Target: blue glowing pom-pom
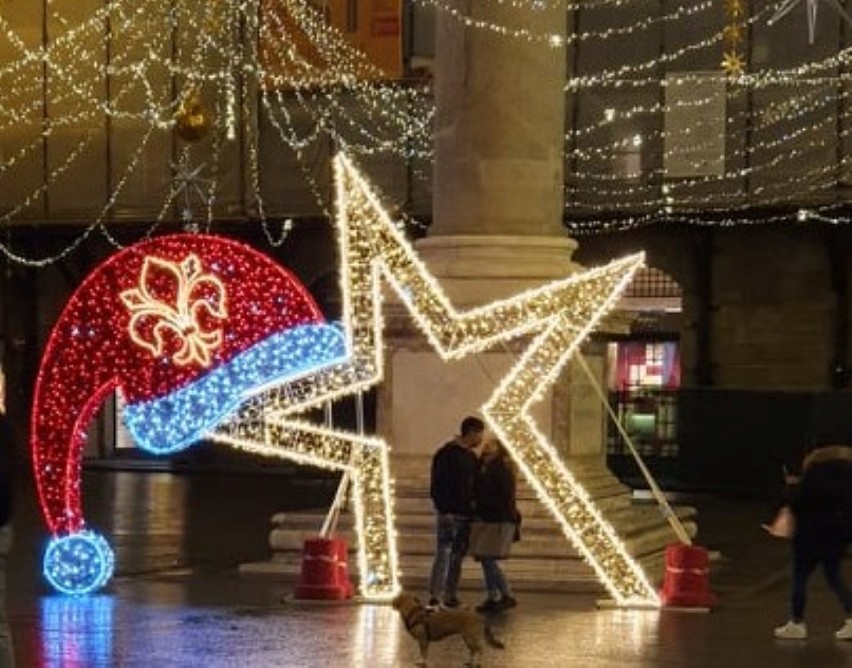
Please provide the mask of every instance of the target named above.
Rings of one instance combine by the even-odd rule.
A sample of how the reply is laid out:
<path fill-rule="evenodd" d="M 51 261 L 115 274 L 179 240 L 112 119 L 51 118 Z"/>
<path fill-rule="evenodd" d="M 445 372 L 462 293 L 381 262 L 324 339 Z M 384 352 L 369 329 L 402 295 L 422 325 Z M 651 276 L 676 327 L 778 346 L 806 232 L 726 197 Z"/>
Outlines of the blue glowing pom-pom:
<path fill-rule="evenodd" d="M 114 564 L 114 554 L 107 541 L 99 534 L 87 531 L 51 539 L 44 556 L 44 576 L 57 591 L 68 594 L 81 595 L 89 593 L 102 587 L 112 576 Z"/>

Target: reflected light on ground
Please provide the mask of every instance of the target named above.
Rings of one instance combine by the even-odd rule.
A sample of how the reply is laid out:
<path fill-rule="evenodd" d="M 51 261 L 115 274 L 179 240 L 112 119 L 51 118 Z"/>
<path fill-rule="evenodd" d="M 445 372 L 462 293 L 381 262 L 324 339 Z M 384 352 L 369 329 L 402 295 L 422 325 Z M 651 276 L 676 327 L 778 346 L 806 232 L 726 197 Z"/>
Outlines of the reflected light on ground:
<path fill-rule="evenodd" d="M 113 621 L 114 597 L 105 595 L 83 597 L 51 596 L 42 598 L 40 607 L 41 623 L 40 628 L 42 649 L 46 668 L 62 668 L 66 666 L 86 666 L 90 668 L 114 665 L 113 648 Z"/>
<path fill-rule="evenodd" d="M 151 568 L 170 568 L 185 562 L 184 538 L 186 527 L 187 484 L 169 475 L 140 475 L 136 472 L 116 475 L 114 490 L 115 500 L 110 516 L 111 528 L 106 533 L 116 552 L 118 568 L 126 573 Z"/>
<path fill-rule="evenodd" d="M 144 534 L 153 530 L 159 533 L 180 536 L 183 532 L 185 525 L 186 485 L 177 483 L 172 476 L 128 474 L 116 475 L 115 498 L 112 516 L 112 530 L 114 534 Z"/>
<path fill-rule="evenodd" d="M 660 615 L 658 610 L 644 610 L 616 609 L 614 610 L 598 611 L 595 617 L 595 623 L 594 644 L 599 647 L 605 647 L 613 638 L 617 638 L 622 651 L 628 649 L 639 657 L 647 647 L 658 643 Z"/>
<path fill-rule="evenodd" d="M 351 634 L 352 650 L 351 656 L 355 657 L 350 668 L 375 668 L 379 666 L 389 665 L 388 661 L 394 657 L 398 646 L 400 622 L 396 611 L 389 605 L 364 604 L 359 607 L 356 626 Z"/>
<path fill-rule="evenodd" d="M 380 666 L 388 665 L 388 660 L 395 656 L 396 649 L 399 643 L 399 620 L 396 611 L 389 605 L 364 604 L 359 607 L 357 625 L 352 634 L 352 656 L 356 657 L 352 663 L 350 668 L 373 668 Z"/>

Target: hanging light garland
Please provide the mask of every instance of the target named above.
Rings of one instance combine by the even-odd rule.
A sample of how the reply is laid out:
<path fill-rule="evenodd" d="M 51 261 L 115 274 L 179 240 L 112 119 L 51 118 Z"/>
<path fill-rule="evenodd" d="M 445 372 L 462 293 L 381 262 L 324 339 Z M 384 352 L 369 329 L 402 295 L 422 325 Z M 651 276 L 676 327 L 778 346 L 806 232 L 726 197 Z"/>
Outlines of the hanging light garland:
<path fill-rule="evenodd" d="M 744 73 L 745 59 L 741 47 L 746 26 L 744 0 L 724 0 L 725 6 L 726 24 L 723 31 L 725 46 L 722 68 L 729 77 L 739 77 Z"/>
<path fill-rule="evenodd" d="M 94 139 L 106 118 L 141 126 L 140 138 L 170 130 L 179 141 L 196 144 L 209 166 L 208 223 L 213 220 L 222 191 L 220 163 L 223 148 L 239 134 L 245 149 L 249 188 L 246 205 L 259 219 L 270 243 L 282 244 L 292 223 L 272 231 L 261 191 L 259 136 L 253 124 L 252 102 L 259 90 L 266 101 L 261 107 L 282 131 L 276 133 L 283 145 L 297 154 L 330 136 L 334 145 L 345 145 L 354 153 L 428 156 L 433 106 L 420 88 L 390 81 L 306 0 L 271 0 L 260 3 L 206 3 L 200 9 L 190 0 L 116 0 L 79 19 L 65 18 L 60 1 L 50 3 L 54 33 L 45 44 L 29 47 L 5 16 L 0 18 L 0 38 L 11 45 L 18 56 L 0 65 L 0 128 L 33 137 L 0 159 L 0 183 L 25 169 L 40 169 L 44 143 L 58 127 L 88 127 L 77 146 L 55 154 L 43 179 L 3 209 L 0 224 L 33 216 L 51 189 L 62 184 L 98 145 Z M 4 244 L 1 251 L 14 260 L 40 267 L 67 255 L 95 230 L 114 241 L 106 225 L 124 192 L 115 184 L 96 219 L 72 244 L 55 255 L 28 259 Z M 312 120 L 308 134 L 298 135 L 288 114 L 294 98 Z M 319 54 L 320 66 L 291 46 L 301 40 Z M 168 189 L 154 226 L 168 217 L 174 189 Z M 45 118 L 45 110 L 61 109 L 58 116 Z M 128 179 L 118 174 L 112 181 L 126 186 Z M 109 98 L 104 97 L 103 83 L 109 80 Z M 131 147 L 130 157 L 140 154 Z"/>
<path fill-rule="evenodd" d="M 0 64 L 0 129 L 20 136 L 0 159 L 0 191 L 6 194 L 0 225 L 40 216 L 49 191 L 63 185 L 97 151 L 96 131 L 106 118 L 139 127 L 138 142 L 151 142 L 160 132 L 172 132 L 179 142 L 191 141 L 197 160 L 209 164 L 208 225 L 213 223 L 223 197 L 220 162 L 228 155 L 230 138 L 240 138 L 247 174 L 244 207 L 260 222 L 270 244 L 284 243 L 287 230 L 267 219 L 256 112 L 272 131 L 263 137 L 289 150 L 321 212 L 330 212 L 325 187 L 317 183 L 315 157 L 324 153 L 327 139 L 357 156 L 397 155 L 425 166 L 414 178 L 428 180 L 434 110 L 429 88 L 390 81 L 307 0 L 255 0 L 245 3 L 206 3 L 199 6 L 187 0 L 114 0 L 82 16 L 69 0 L 47 2 L 51 34 L 44 44 L 25 39 L 12 14 L 0 16 L 0 38 L 12 58 Z M 742 213 L 741 178 L 766 178 L 771 183 L 751 190 L 748 205 L 764 206 L 828 192 L 834 175 L 820 161 L 838 107 L 848 104 L 850 49 L 845 48 L 787 67 L 744 68 L 747 35 L 781 9 L 773 4 L 749 9 L 741 0 L 707 0 L 646 12 L 646 0 L 595 0 L 567 4 L 565 10 L 581 17 L 577 32 L 559 36 L 522 27 L 560 5 L 548 0 L 489 0 L 475 11 L 463 11 L 445 0 L 417 0 L 476 29 L 490 31 L 496 38 L 533 41 L 543 48 L 607 48 L 611 56 L 605 68 L 590 64 L 565 82 L 566 96 L 603 95 L 614 101 L 606 119 L 581 116 L 565 137 L 571 165 L 566 173 L 568 205 L 590 213 L 647 208 L 654 214 L 707 207 Z M 655 166 L 666 138 L 660 118 L 699 100 L 663 104 L 661 72 L 690 68 L 689 62 L 717 60 L 720 47 L 727 60 L 729 113 L 726 174 L 679 181 L 663 194 L 664 172 Z M 147 156 L 130 145 L 126 158 L 116 154 L 110 192 L 80 235 L 65 249 L 41 258 L 25 257 L 4 243 L 0 248 L 12 260 L 40 266 L 66 256 L 93 232 L 116 242 L 107 225 L 123 203 L 133 172 Z M 632 139 L 611 130 L 632 123 L 642 134 L 643 169 L 639 182 L 612 172 L 619 155 L 633 151 Z M 635 50 L 608 48 L 650 38 L 659 30 L 689 36 L 658 55 L 637 58 Z M 26 172 L 43 170 L 43 147 L 68 129 L 77 137 L 52 155 L 44 177 L 27 189 L 4 187 Z M 167 186 L 151 225 L 173 218 L 173 194 Z M 695 26 L 712 25 L 719 1 L 724 2 L 725 24 L 717 31 L 702 31 Z M 765 90 L 759 113 L 746 105 L 746 96 Z M 606 203 L 590 190 L 611 181 Z M 840 154 L 834 170 L 847 170 L 849 159 Z M 164 167 L 161 178 L 167 185 L 171 176 Z M 845 125 L 836 135 L 848 137 Z M 700 136 L 700 123 L 690 131 Z"/>

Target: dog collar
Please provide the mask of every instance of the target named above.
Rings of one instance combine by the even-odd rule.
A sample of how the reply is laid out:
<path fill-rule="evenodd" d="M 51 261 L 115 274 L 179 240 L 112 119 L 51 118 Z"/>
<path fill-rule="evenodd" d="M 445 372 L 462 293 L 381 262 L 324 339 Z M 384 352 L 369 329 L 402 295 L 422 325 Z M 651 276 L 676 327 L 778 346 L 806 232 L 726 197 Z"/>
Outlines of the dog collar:
<path fill-rule="evenodd" d="M 426 618 L 429 613 L 423 608 L 412 610 L 411 614 L 404 616 L 403 620 L 407 631 L 411 632 L 415 628 L 420 625 L 425 625 L 427 640 L 431 640 L 429 630 L 429 626 L 426 622 Z"/>

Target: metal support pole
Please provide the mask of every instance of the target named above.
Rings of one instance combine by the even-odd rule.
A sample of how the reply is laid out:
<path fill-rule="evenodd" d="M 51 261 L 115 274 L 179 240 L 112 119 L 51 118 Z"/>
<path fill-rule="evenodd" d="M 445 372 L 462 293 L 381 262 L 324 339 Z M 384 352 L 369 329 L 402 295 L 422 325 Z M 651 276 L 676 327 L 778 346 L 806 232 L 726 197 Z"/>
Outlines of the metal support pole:
<path fill-rule="evenodd" d="M 596 379 L 589 368 L 583 356 L 578 350 L 576 354 L 576 358 L 587 376 L 595 391 L 619 431 L 645 479 L 647 482 L 664 518 L 668 521 L 678 538 L 683 544 L 692 545 L 692 541 L 683 525 L 671 507 L 663 492 L 659 487 L 635 447 L 631 439 L 616 415 Z"/>

